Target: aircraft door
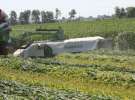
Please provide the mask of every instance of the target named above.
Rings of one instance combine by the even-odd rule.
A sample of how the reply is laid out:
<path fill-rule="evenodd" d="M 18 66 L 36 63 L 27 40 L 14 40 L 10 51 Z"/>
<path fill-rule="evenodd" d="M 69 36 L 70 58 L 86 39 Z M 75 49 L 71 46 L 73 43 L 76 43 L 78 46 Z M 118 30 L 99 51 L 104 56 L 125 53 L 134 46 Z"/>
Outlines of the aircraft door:
<path fill-rule="evenodd" d="M 47 45 L 45 45 L 44 48 L 44 57 L 52 57 L 53 56 L 53 52 L 52 48 Z"/>

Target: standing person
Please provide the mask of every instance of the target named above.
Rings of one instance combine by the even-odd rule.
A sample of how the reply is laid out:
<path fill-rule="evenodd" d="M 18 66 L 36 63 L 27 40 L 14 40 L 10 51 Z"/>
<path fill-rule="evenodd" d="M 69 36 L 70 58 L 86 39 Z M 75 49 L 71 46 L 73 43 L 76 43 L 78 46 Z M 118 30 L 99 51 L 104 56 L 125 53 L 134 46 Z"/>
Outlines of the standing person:
<path fill-rule="evenodd" d="M 64 31 L 61 26 L 58 27 L 57 38 L 59 40 L 64 40 Z"/>

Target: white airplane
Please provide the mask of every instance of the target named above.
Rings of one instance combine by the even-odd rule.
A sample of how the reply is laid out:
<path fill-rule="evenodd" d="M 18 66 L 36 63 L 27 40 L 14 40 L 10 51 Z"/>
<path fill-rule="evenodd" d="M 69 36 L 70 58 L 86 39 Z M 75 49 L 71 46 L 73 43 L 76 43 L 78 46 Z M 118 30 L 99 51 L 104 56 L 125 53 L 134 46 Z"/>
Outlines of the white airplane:
<path fill-rule="evenodd" d="M 109 40 L 105 39 L 102 37 L 96 36 L 98 37 L 92 37 L 78 38 L 70 39 L 62 41 L 55 42 L 51 42 L 41 41 L 35 42 L 28 46 L 24 48 L 16 50 L 14 53 L 14 56 L 29 57 L 48 57 L 62 53 L 67 52 L 72 53 L 83 52 L 91 50 L 93 50 L 101 48 L 111 48 L 112 46 L 112 42 Z"/>

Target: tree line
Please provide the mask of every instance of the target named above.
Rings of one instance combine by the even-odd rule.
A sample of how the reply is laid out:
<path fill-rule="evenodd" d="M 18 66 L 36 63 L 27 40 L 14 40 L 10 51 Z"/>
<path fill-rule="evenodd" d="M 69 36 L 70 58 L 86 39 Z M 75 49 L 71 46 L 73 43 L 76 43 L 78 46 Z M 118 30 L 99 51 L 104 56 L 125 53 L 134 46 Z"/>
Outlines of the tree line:
<path fill-rule="evenodd" d="M 60 11 L 57 7 L 55 10 L 55 15 L 54 12 L 50 11 L 46 11 L 34 10 L 30 11 L 32 10 L 26 10 L 22 12 L 20 12 L 19 17 L 16 12 L 17 11 L 11 11 L 9 17 L 9 22 L 14 25 L 15 24 L 20 23 L 18 24 L 22 24 L 37 23 L 35 24 L 39 23 L 43 23 L 58 22 L 60 17 L 61 17 L 62 14 L 61 9 Z M 135 7 L 130 7 L 124 8 L 116 7 L 115 10 L 115 14 L 111 16 L 101 15 L 97 16 L 97 20 L 99 17 L 99 19 L 103 18 L 101 19 L 110 18 L 135 18 Z M 75 19 L 75 16 L 77 13 L 75 9 L 72 9 L 69 13 L 68 12 L 69 16 L 68 20 L 77 20 L 77 19 L 79 20 L 83 18 L 83 19 L 86 19 L 82 17 L 82 18 L 80 17 L 79 17 Z M 62 19 L 64 20 L 65 18 L 63 17 Z M 90 18 L 93 19 L 95 18 Z"/>
<path fill-rule="evenodd" d="M 22 24 L 37 23 L 35 24 L 40 23 L 46 23 L 55 22 L 59 21 L 59 17 L 60 17 L 62 13 L 57 7 L 55 10 L 55 14 L 54 16 L 54 12 L 50 11 L 46 11 L 34 10 L 30 11 L 32 10 L 26 10 L 22 12 L 21 11 L 18 17 L 16 11 L 11 11 L 9 16 L 9 20 L 10 24 L 14 25 L 15 24 L 20 23 L 18 24 Z M 69 13 L 69 19 L 71 20 L 75 18 L 75 16 L 77 13 L 75 9 L 72 9 Z"/>
<path fill-rule="evenodd" d="M 117 7 L 115 9 L 115 17 L 120 18 L 135 18 L 135 7 L 129 7 L 125 8 L 121 7 L 123 8 Z"/>

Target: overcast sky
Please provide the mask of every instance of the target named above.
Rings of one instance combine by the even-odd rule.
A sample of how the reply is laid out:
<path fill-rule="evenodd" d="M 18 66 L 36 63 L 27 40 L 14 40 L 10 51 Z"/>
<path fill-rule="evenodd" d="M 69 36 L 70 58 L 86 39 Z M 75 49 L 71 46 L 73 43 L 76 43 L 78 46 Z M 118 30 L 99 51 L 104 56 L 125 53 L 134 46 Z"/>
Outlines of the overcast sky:
<path fill-rule="evenodd" d="M 77 13 L 77 16 L 85 16 L 83 17 L 94 16 L 101 15 L 105 14 L 110 15 L 114 13 L 114 8 L 117 6 L 122 7 L 135 6 L 135 0 L 1 0 L 0 3 L 0 7 L 7 13 L 8 13 L 12 10 L 14 10 L 18 12 L 28 9 L 32 10 L 35 9 L 44 10 L 55 11 L 55 8 L 57 8 L 61 10 L 62 14 L 62 16 L 67 17 L 68 17 L 68 12 L 72 9 L 76 9 Z"/>

